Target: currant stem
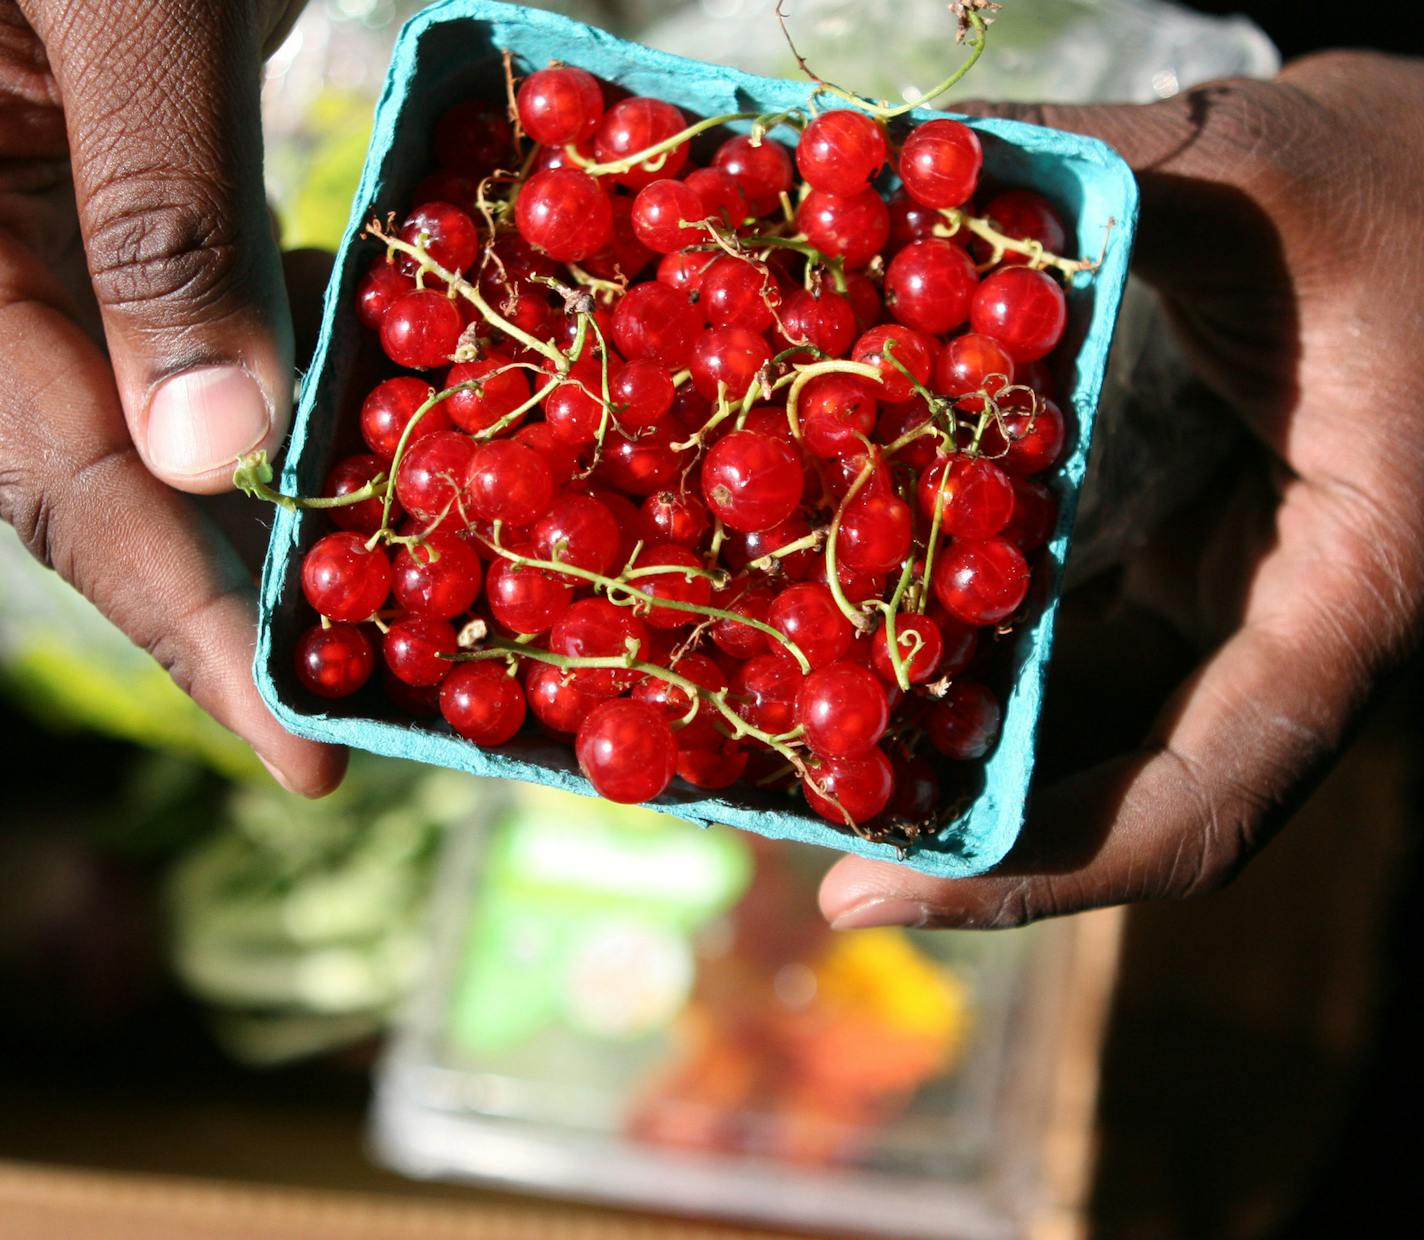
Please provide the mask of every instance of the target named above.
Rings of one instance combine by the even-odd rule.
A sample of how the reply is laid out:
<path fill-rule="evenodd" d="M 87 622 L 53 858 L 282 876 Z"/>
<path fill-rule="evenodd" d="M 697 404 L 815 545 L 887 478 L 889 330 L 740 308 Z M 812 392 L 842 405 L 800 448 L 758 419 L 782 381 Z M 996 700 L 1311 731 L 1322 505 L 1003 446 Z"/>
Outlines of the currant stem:
<path fill-rule="evenodd" d="M 741 112 L 721 115 L 703 119 L 662 141 L 624 158 L 601 164 L 587 160 L 572 144 L 563 148 L 570 162 L 592 176 L 617 175 L 629 172 L 641 166 L 647 171 L 655 172 L 661 169 L 667 155 L 692 138 L 711 129 L 730 123 L 749 120 L 760 122 L 767 119 L 779 124 L 783 118 L 771 117 L 758 113 Z M 664 158 L 658 162 L 652 162 L 660 156 Z"/>
<path fill-rule="evenodd" d="M 556 574 L 575 577 L 588 582 L 612 598 L 615 593 L 626 595 L 629 601 L 653 607 L 664 607 L 714 619 L 723 619 L 752 627 L 784 646 L 804 673 L 811 671 L 809 662 L 797 644 L 769 624 L 731 611 L 675 599 L 659 598 L 636 588 L 620 578 L 612 578 L 575 565 L 523 556 L 504 547 L 498 540 L 499 527 L 497 522 L 492 540 L 477 534 L 481 541 L 502 557 L 523 567 L 540 569 Z M 681 566 L 660 566 L 660 572 L 695 571 Z"/>
<path fill-rule="evenodd" d="M 787 416 L 792 435 L 799 444 L 802 440 L 802 436 L 798 413 L 800 395 L 806 384 L 819 375 L 838 373 L 849 373 L 881 383 L 885 380 L 879 368 L 873 365 L 846 360 L 830 360 L 797 367 L 791 380 L 786 403 Z"/>
<path fill-rule="evenodd" d="M 867 453 L 866 463 L 845 493 L 832 521 L 826 543 L 825 562 L 827 584 L 840 611 L 851 623 L 857 632 L 863 632 L 868 628 L 867 617 L 850 603 L 839 580 L 837 565 L 837 549 L 839 533 L 844 514 L 851 503 L 868 482 L 874 471 L 876 464 L 874 449 L 867 440 L 861 437 Z"/>
<path fill-rule="evenodd" d="M 961 208 L 940 208 L 940 214 L 949 222 L 948 226 L 935 226 L 934 235 L 949 238 L 965 229 L 988 243 L 992 251 L 990 258 L 976 266 L 979 271 L 984 272 L 997 265 L 1007 251 L 1027 257 L 1027 265 L 1035 269 L 1055 268 L 1069 281 L 1079 273 L 1095 271 L 1101 264 L 1101 260 L 1069 259 L 1046 251 L 1042 243 L 1034 238 L 1015 238 L 998 230 L 990 218 L 972 216 Z"/>
<path fill-rule="evenodd" d="M 265 451 L 259 451 L 238 457 L 233 482 L 235 488 L 254 498 L 273 503 L 290 511 L 302 509 L 333 509 L 384 497 L 390 487 L 390 477 L 383 472 L 379 472 L 360 488 L 337 497 L 305 497 L 288 495 L 270 487 L 274 473 Z"/>

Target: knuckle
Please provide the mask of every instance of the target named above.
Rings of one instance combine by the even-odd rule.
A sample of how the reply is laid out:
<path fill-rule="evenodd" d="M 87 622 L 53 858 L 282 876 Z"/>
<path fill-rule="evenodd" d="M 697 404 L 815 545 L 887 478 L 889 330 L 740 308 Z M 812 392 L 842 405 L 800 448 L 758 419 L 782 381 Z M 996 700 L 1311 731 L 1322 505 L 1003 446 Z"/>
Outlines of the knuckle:
<path fill-rule="evenodd" d="M 0 470 L 0 519 L 14 528 L 28 552 L 46 568 L 55 568 L 55 549 L 53 544 L 54 514 L 53 504 L 44 490 L 29 484 L 23 471 L 7 462 Z"/>
<path fill-rule="evenodd" d="M 1233 781 L 1222 795 L 1213 795 L 1186 759 L 1170 748 L 1167 752 L 1176 759 L 1184 774 L 1184 794 L 1194 803 L 1177 834 L 1170 859 L 1158 870 L 1160 890 L 1152 894 L 1175 899 L 1187 899 L 1221 890 L 1231 884 L 1254 852 L 1267 811 L 1263 798 L 1250 787 Z"/>
<path fill-rule="evenodd" d="M 185 326 L 196 315 L 217 307 L 233 292 L 238 276 L 238 236 L 229 216 L 206 187 L 144 177 L 112 182 L 90 194 L 86 210 L 90 220 L 87 248 L 91 283 L 101 307 L 111 311 L 142 311 L 149 320 L 158 312 L 161 326 Z"/>

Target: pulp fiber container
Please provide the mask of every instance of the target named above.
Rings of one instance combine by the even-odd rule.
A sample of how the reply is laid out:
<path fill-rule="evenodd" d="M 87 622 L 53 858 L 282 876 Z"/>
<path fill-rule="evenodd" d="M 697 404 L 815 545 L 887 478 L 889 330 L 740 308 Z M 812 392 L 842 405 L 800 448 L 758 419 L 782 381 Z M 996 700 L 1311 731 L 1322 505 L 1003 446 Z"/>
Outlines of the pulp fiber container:
<path fill-rule="evenodd" d="M 1099 141 L 1006 120 L 964 118 L 983 140 L 986 180 L 1039 190 L 1071 220 L 1068 250 L 1102 257 L 1101 267 L 1069 289 L 1069 324 L 1056 381 L 1073 434 L 1065 459 L 1048 480 L 1061 505 L 1057 529 L 1035 568 L 1028 619 L 1001 643 L 990 683 L 1006 697 L 1001 738 L 990 756 L 974 770 L 957 769 L 960 812 L 903 856 L 893 844 L 868 842 L 822 820 L 798 801 L 741 787 L 710 795 L 676 780 L 653 807 L 700 825 L 725 824 L 771 837 L 799 840 L 903 864 L 936 876 L 957 877 L 983 872 L 1004 857 L 1023 828 L 1034 761 L 1035 743 L 1066 555 L 1116 318 L 1124 288 L 1137 211 L 1136 183 L 1122 159 Z M 503 50 L 513 53 L 515 73 L 525 74 L 554 60 L 580 66 L 637 94 L 666 98 L 693 116 L 779 112 L 806 105 L 814 90 L 809 83 L 759 77 L 650 50 L 557 14 L 484 0 L 445 0 L 410 20 L 400 35 L 378 108 L 364 172 L 326 297 L 320 339 L 300 397 L 280 486 L 288 493 L 315 494 L 337 455 L 338 436 L 379 374 L 365 360 L 379 348 L 356 320 L 351 301 L 359 278 L 381 246 L 359 235 L 368 220 L 408 208 L 410 192 L 431 165 L 429 137 L 441 111 L 464 98 L 504 99 Z M 568 748 L 531 732 L 496 750 L 483 750 L 454 735 L 444 724 L 401 719 L 372 693 L 331 704 L 305 692 L 293 672 L 293 643 L 311 619 L 299 585 L 301 556 L 328 529 L 320 513 L 277 509 L 263 575 L 254 677 L 265 701 L 288 730 L 302 736 L 499 778 L 525 780 L 592 795 Z M 944 114 L 921 108 L 908 118 L 915 124 Z M 693 146 L 704 153 L 720 139 L 714 133 Z"/>

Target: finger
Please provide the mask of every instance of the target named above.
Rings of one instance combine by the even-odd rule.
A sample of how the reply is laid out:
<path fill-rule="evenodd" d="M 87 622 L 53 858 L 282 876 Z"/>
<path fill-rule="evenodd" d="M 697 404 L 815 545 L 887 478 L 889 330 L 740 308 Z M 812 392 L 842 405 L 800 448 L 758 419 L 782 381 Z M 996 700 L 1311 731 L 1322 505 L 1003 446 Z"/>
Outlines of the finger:
<path fill-rule="evenodd" d="M 227 488 L 236 456 L 260 448 L 274 454 L 288 426 L 291 398 L 291 331 L 276 246 L 268 228 L 263 188 L 259 95 L 263 42 L 290 6 L 271 0 L 125 0 L 100 6 L 27 5 L 62 93 L 89 275 L 100 307 L 121 403 L 136 448 L 150 471 L 172 485 L 200 493 Z"/>
<path fill-rule="evenodd" d="M 993 874 L 961 880 L 936 880 L 897 866 L 847 858 L 833 867 L 820 888 L 821 909 L 837 929 L 892 924 L 976 927 L 1008 926 L 1103 905 L 1209 891 L 1226 882 L 1309 788 L 1311 777 L 1337 748 L 1380 668 L 1399 658 L 1419 624 L 1418 601 L 1424 591 L 1424 556 L 1401 557 L 1393 549 L 1400 513 L 1361 507 L 1359 497 L 1297 479 L 1286 486 L 1276 530 L 1279 543 L 1250 582 L 1242 627 L 1168 703 L 1142 748 L 1047 789 L 1036 799 L 1020 845 Z"/>
<path fill-rule="evenodd" d="M 282 729 L 258 697 L 250 671 L 257 622 L 251 579 L 226 544 L 197 515 L 191 502 L 156 479 L 138 459 L 120 411 L 107 364 L 97 348 L 62 310 L 63 295 L 53 277 L 32 258 L 0 248 L 0 324 L 0 517 L 15 526 L 33 553 L 74 585 L 169 671 L 176 683 L 217 720 L 246 740 L 283 785 L 306 795 L 321 795 L 341 781 L 345 751 L 297 739 Z"/>

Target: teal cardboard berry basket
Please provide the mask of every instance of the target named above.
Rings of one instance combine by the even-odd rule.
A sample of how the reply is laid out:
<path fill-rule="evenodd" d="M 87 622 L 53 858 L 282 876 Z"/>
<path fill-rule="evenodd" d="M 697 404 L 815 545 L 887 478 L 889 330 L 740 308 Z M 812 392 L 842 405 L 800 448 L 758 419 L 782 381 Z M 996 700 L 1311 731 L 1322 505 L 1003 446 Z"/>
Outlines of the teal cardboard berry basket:
<path fill-rule="evenodd" d="M 980 874 L 1004 857 L 1023 828 L 1034 766 L 1035 744 L 1065 562 L 1116 317 L 1124 288 L 1137 211 L 1136 185 L 1123 160 L 1098 141 L 1010 121 L 967 119 L 983 140 L 986 178 L 1040 191 L 1061 207 L 1074 224 L 1070 248 L 1096 255 L 1107 242 L 1100 268 L 1070 291 L 1067 345 L 1075 360 L 1056 377 L 1076 431 L 1066 458 L 1049 480 L 1061 504 L 1057 529 L 1035 569 L 1029 619 L 1005 641 L 994 684 L 1006 697 L 1001 738 L 937 835 L 922 839 L 904 854 L 893 844 L 868 842 L 815 816 L 798 800 L 738 787 L 712 796 L 677 780 L 653 807 L 700 825 L 725 824 L 770 837 L 808 842 L 902 864 L 940 877 Z M 580 66 L 633 92 L 665 98 L 697 117 L 739 112 L 774 113 L 805 105 L 812 91 L 808 83 L 758 77 L 650 50 L 559 15 L 486 0 L 447 0 L 422 12 L 401 31 L 378 108 L 364 172 L 326 297 L 321 335 L 299 402 L 280 486 L 288 493 L 315 494 L 336 456 L 338 434 L 370 384 L 360 358 L 371 349 L 351 307 L 355 284 L 380 245 L 360 236 L 366 221 L 406 207 L 408 194 L 429 167 L 429 135 L 440 112 L 464 97 L 504 98 L 503 51 L 512 53 L 517 74 L 557 60 Z M 454 735 L 444 724 L 404 720 L 365 693 L 333 705 L 302 689 L 293 671 L 293 642 L 311 620 L 298 580 L 301 555 L 325 530 L 320 515 L 278 508 L 262 579 L 255 677 L 262 696 L 279 720 L 296 735 L 499 778 L 524 780 L 593 795 L 568 749 L 531 731 L 497 750 L 483 750 Z M 923 108 L 909 118 L 916 122 L 943 115 Z"/>

